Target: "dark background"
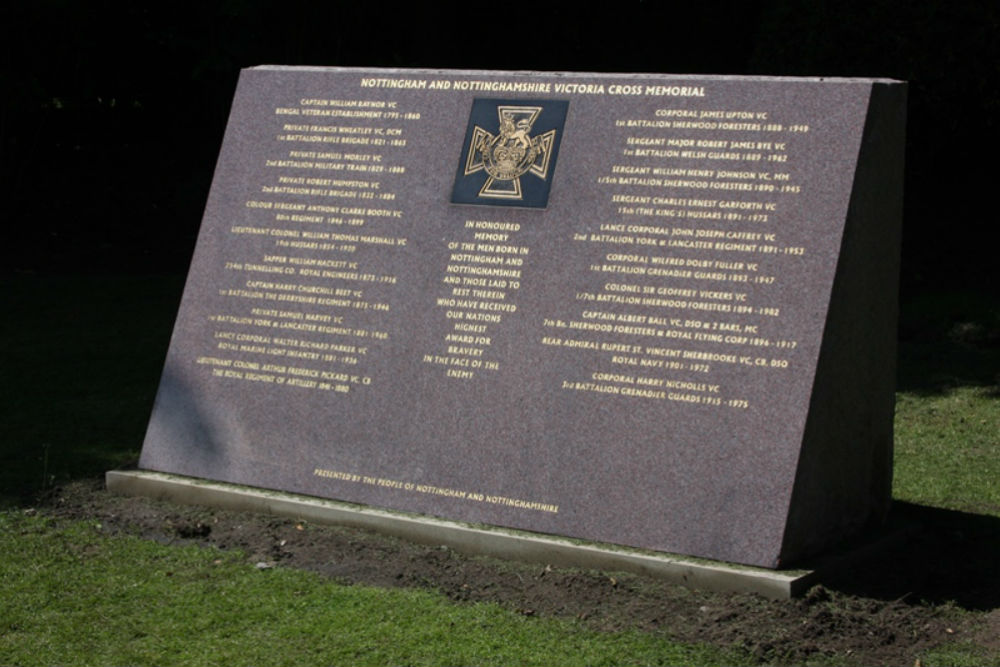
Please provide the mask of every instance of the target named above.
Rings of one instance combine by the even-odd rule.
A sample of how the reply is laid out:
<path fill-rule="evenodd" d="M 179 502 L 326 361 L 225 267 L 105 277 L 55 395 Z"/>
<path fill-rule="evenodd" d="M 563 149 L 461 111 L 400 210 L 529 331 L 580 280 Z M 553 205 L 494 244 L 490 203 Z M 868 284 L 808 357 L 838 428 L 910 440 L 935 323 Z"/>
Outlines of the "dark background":
<path fill-rule="evenodd" d="M 1000 74 L 1000 2 L 897 2 L 883 0 L 746 3 L 619 1 L 587 9 L 581 4 L 408 5 L 403 11 L 378 2 L 297 3 L 260 0 L 146 5 L 127 1 L 85 2 L 46 0 L 3 4 L 0 14 L 2 112 L 0 128 L 4 271 L 44 273 L 184 273 L 191 253 L 240 67 L 279 64 L 883 77 L 910 80 L 903 274 L 903 294 L 941 288 L 995 289 L 994 255 L 997 129 Z"/>

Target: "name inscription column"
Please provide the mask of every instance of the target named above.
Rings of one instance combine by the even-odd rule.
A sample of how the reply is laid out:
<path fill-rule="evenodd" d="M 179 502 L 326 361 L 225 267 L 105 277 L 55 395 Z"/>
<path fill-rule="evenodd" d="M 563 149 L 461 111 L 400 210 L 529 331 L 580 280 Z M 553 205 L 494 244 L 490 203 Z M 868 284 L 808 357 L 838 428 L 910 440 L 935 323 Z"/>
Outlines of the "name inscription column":
<path fill-rule="evenodd" d="M 783 238 L 781 224 L 804 187 L 796 178 L 795 163 L 810 127 L 798 118 L 774 118 L 768 109 L 708 109 L 672 108 L 665 105 L 646 117 L 616 118 L 612 125 L 623 136 L 605 170 L 595 179 L 613 213 L 598 221 L 588 221 L 572 233 L 572 242 L 601 249 L 586 269 L 602 278 L 601 288 L 586 287 L 569 296 L 579 304 L 571 318 L 546 317 L 543 344 L 586 355 L 581 373 L 563 378 L 560 388 L 739 410 L 747 409 L 756 398 L 747 374 L 781 374 L 794 367 L 798 341 L 788 331 L 779 291 L 791 287 L 782 281 L 810 251 Z"/>
<path fill-rule="evenodd" d="M 398 108 L 397 102 L 380 99 L 302 99 L 273 108 L 271 141 L 261 141 L 260 163 L 249 172 L 262 175 L 243 203 L 244 212 L 231 215 L 242 222 L 229 226 L 223 279 L 218 288 L 219 304 L 209 316 L 214 351 L 197 357 L 196 363 L 210 369 L 215 378 L 345 394 L 373 384 L 367 369 L 372 357 L 389 337 L 387 319 L 397 275 L 375 267 L 392 266 L 391 255 L 407 246 L 407 239 L 395 230 L 407 216 L 402 197 L 396 197 L 407 169 L 396 161 L 394 152 L 405 146 L 408 127 L 420 121 L 420 113 Z"/>

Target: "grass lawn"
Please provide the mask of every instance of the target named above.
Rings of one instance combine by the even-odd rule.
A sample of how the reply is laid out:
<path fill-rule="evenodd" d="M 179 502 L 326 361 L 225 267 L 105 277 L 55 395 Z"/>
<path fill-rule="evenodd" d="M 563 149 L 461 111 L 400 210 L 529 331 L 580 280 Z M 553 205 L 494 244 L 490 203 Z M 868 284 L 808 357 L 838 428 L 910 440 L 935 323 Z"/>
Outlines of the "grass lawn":
<path fill-rule="evenodd" d="M 896 436 L 894 498 L 914 503 L 960 510 L 973 513 L 1000 516 L 1000 401 L 994 387 L 959 387 L 937 395 L 902 393 L 897 396 Z"/>
<path fill-rule="evenodd" d="M 900 328 L 904 340 L 901 346 L 895 427 L 895 470 L 894 497 L 908 502 L 1000 517 L 1000 304 L 995 295 L 959 294 L 925 294 L 904 305 Z"/>
<path fill-rule="evenodd" d="M 107 537 L 96 524 L 80 523 L 55 531 L 45 519 L 10 513 L 0 516 L 0 539 L 5 556 L 0 563 L 0 584 L 5 593 L 0 603 L 3 632 L 0 642 L 0 664 L 39 665 L 206 665 L 300 665 L 323 664 L 378 665 L 569 665 L 748 664 L 745 657 L 711 646 L 686 646 L 636 631 L 603 634 L 566 620 L 529 618 L 491 604 L 457 605 L 432 592 L 341 585 L 319 575 L 285 568 L 259 570 L 245 563 L 239 554 L 193 547 L 169 547 L 132 537 Z"/>

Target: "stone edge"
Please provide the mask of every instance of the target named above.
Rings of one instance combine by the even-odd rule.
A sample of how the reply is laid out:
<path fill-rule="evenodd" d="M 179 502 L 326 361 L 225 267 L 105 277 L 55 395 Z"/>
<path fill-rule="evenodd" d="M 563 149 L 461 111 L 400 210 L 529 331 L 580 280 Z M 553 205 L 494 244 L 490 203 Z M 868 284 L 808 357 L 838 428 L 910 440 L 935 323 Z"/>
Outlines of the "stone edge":
<path fill-rule="evenodd" d="M 818 570 L 776 571 L 661 553 L 617 548 L 585 542 L 581 543 L 539 534 L 500 528 L 487 528 L 420 515 L 394 512 L 336 501 L 143 470 L 113 470 L 106 473 L 106 486 L 110 492 L 131 496 L 145 496 L 186 504 L 202 505 L 231 510 L 267 513 L 324 524 L 340 525 L 372 530 L 422 544 L 445 545 L 460 553 L 564 567 L 626 572 L 654 578 L 697 589 L 718 592 L 756 593 L 771 599 L 787 599 L 799 596 L 819 580 Z"/>

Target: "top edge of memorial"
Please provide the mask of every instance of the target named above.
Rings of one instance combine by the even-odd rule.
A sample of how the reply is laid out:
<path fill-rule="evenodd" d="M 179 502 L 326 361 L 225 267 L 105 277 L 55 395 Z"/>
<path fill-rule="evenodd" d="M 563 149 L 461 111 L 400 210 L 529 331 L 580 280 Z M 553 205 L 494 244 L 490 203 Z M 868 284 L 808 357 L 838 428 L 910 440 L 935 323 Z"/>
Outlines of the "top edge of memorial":
<path fill-rule="evenodd" d="M 562 78 L 590 78 L 634 80 L 662 79 L 667 80 L 755 82 L 816 83 L 841 84 L 906 84 L 901 80 L 877 77 L 810 77 L 747 75 L 642 73 L 617 73 L 560 71 L 512 70 L 442 69 L 436 68 L 388 68 L 366 67 L 312 66 L 260 65 L 245 69 L 253 70 L 343 73 L 361 73 L 368 72 L 386 74 L 464 75 L 505 77 Z"/>

